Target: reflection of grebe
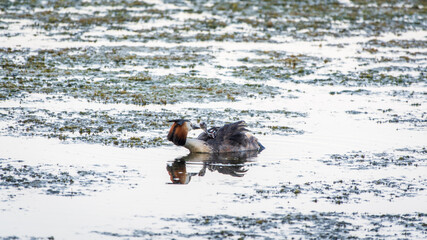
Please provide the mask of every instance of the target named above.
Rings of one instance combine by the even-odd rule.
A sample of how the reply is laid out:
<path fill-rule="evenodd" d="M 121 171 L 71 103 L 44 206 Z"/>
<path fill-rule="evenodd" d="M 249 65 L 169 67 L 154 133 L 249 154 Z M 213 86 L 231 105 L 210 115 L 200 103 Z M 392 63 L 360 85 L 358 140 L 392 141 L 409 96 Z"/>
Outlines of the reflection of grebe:
<path fill-rule="evenodd" d="M 245 165 L 245 163 L 252 158 L 256 157 L 258 153 L 255 151 L 248 151 L 244 152 L 231 153 L 217 154 L 209 154 L 191 153 L 188 155 L 177 159 L 172 163 L 168 164 L 166 168 L 169 174 L 171 182 L 174 184 L 188 184 L 190 181 L 192 176 L 198 175 L 199 176 L 204 176 L 207 170 L 213 172 L 217 171 L 219 173 L 236 177 L 243 177 L 248 170 Z M 191 165 L 197 166 L 201 165 L 198 163 L 204 163 L 202 168 L 197 174 L 196 172 L 190 173 L 187 170 L 187 163 Z"/>
<path fill-rule="evenodd" d="M 171 165 L 167 164 L 167 170 L 170 176 L 170 179 L 173 184 L 188 184 L 190 181 L 192 176 L 197 175 L 194 173 L 187 173 L 185 161 L 175 160 Z"/>
<path fill-rule="evenodd" d="M 195 139 L 187 138 L 188 132 L 192 129 L 198 129 L 201 127 L 194 126 L 187 120 L 180 119 L 178 120 L 172 120 L 173 124 L 169 131 L 167 139 L 176 145 L 185 147 L 193 153 L 220 153 L 231 152 L 254 151 L 262 151 L 264 148 L 252 134 L 246 129 L 246 125 L 244 121 L 240 121 L 233 123 L 227 124 L 220 128 L 212 128 L 207 130 L 205 123 L 201 124 L 204 131 Z"/>

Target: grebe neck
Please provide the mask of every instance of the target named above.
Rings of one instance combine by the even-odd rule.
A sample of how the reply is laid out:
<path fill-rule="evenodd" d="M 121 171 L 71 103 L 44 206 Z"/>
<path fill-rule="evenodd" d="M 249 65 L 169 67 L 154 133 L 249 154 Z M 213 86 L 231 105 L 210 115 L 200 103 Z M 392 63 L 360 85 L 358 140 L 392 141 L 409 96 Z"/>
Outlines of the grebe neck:
<path fill-rule="evenodd" d="M 187 137 L 184 147 L 185 147 L 190 150 L 191 153 L 212 153 L 212 148 L 204 141 L 198 139 L 188 138 Z"/>

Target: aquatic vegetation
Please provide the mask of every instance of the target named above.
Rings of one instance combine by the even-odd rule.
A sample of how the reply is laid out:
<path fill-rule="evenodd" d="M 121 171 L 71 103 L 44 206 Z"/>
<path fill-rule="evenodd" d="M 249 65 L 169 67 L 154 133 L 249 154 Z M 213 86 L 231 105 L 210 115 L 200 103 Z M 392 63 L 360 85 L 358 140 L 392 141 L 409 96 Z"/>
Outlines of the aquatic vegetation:
<path fill-rule="evenodd" d="M 156 230 L 139 229 L 132 231 L 120 232 L 106 231 L 97 233 L 103 236 L 126 237 L 135 237 L 172 236 L 183 238 L 198 238 L 202 237 L 213 238 L 235 238 L 239 239 L 252 238 L 259 238 L 282 237 L 286 230 L 286 236 L 299 237 L 326 238 L 341 237 L 357 238 L 357 234 L 363 229 L 368 229 L 366 236 L 371 237 L 393 237 L 400 236 L 402 237 L 413 236 L 422 237 L 417 233 L 425 227 L 423 221 L 425 214 L 407 214 L 403 215 L 385 214 L 376 215 L 363 213 L 359 214 L 347 214 L 331 212 L 312 212 L 308 214 L 279 212 L 262 217 L 242 217 L 230 215 L 208 215 L 197 218 L 190 216 L 183 218 L 168 218 L 163 220 L 170 224 L 184 224 L 191 225 L 196 231 L 189 233 L 181 229 L 174 230 L 170 233 L 169 229 L 160 231 Z M 390 230 L 396 227 L 403 228 L 402 232 L 398 234 L 390 233 Z M 364 225 L 354 222 L 354 217 L 365 221 Z M 382 222 L 388 222 L 384 225 Z"/>
<path fill-rule="evenodd" d="M 337 180 L 330 182 L 321 181 L 307 182 L 303 184 L 281 183 L 277 186 L 264 187 L 260 189 L 255 189 L 253 193 L 239 194 L 235 195 L 241 202 L 258 202 L 268 198 L 269 199 L 275 198 L 282 199 L 295 198 L 309 196 L 312 202 L 319 204 L 326 202 L 331 202 L 334 204 L 355 204 L 368 201 L 366 196 L 370 196 L 371 200 L 376 198 L 392 200 L 396 198 L 407 197 L 416 197 L 418 192 L 425 190 L 425 181 L 421 179 L 408 179 L 404 177 L 400 178 L 386 178 L 376 179 L 369 182 L 363 182 L 356 180 L 352 180 L 347 182 L 342 180 Z"/>
<path fill-rule="evenodd" d="M 234 101 L 246 96 L 253 97 L 270 97 L 277 94 L 277 88 L 260 84 L 247 84 L 223 83 L 220 79 L 199 77 L 186 74 L 170 74 L 158 76 L 150 74 L 149 68 L 158 67 L 167 63 L 169 67 L 175 62 L 185 66 L 185 62 L 203 61 L 204 59 L 197 55 L 191 56 L 186 53 L 189 49 L 185 48 L 176 50 L 184 50 L 182 57 L 176 56 L 172 57 L 166 56 L 138 57 L 134 54 L 122 54 L 124 49 L 105 49 L 101 52 L 91 50 L 67 49 L 40 51 L 35 55 L 28 57 L 24 63 L 14 63 L 6 62 L 2 64 L 6 71 L 3 77 L 1 93 L 4 98 L 10 96 L 21 96 L 25 93 L 57 93 L 68 94 L 77 98 L 83 98 L 108 103 L 124 103 L 141 105 L 152 104 L 165 104 L 186 101 L 229 100 Z M 135 66 L 147 65 L 148 69 L 140 73 L 136 70 L 128 71 L 108 71 L 110 67 L 117 67 L 124 64 Z M 77 68 L 73 67 L 82 64 L 87 66 L 83 68 Z M 53 70 L 54 65 L 62 67 Z"/>
<path fill-rule="evenodd" d="M 10 192 L 15 188 L 19 190 L 26 189 L 37 189 L 42 190 L 45 194 L 67 196 L 79 196 L 88 195 L 92 192 L 96 191 L 100 191 L 99 186 L 104 185 L 110 185 L 115 181 L 120 181 L 125 184 L 134 185 L 134 183 L 128 183 L 129 179 L 139 176 L 139 172 L 123 168 L 119 171 L 115 172 L 111 171 L 106 171 L 96 166 L 92 166 L 90 170 L 80 169 L 75 166 L 53 166 L 48 164 L 33 166 L 23 164 L 18 162 L 14 162 L 6 159 L 0 159 L 2 165 L 0 168 L 0 189 L 6 192 Z M 125 172 L 126 176 L 122 176 Z"/>
<path fill-rule="evenodd" d="M 325 159 L 319 160 L 329 165 L 333 165 L 344 166 L 351 169 L 365 170 L 374 168 L 375 169 L 392 166 L 407 166 L 422 167 L 427 164 L 427 159 L 425 159 L 423 154 L 427 151 L 424 147 L 423 149 L 400 149 L 396 150 L 394 154 L 390 153 L 369 153 L 358 152 L 341 155 L 339 154 L 334 154 L 330 156 L 330 159 Z"/>
<path fill-rule="evenodd" d="M 278 134 L 302 134 L 303 130 L 297 130 L 291 127 L 283 126 L 274 126 L 265 125 L 274 122 L 283 117 L 296 118 L 300 118 L 306 116 L 302 113 L 283 111 L 261 111 L 249 110 L 237 111 L 233 109 L 224 109 L 229 114 L 226 118 L 215 110 L 192 108 L 178 114 L 172 111 L 164 109 L 160 111 L 137 110 L 113 112 L 107 111 L 52 111 L 45 109 L 35 110 L 21 107 L 19 108 L 0 108 L 0 113 L 3 109 L 8 114 L 0 114 L 2 121 L 9 122 L 11 127 L 1 130 L 0 132 L 16 136 L 24 135 L 29 136 L 42 136 L 50 138 L 58 138 L 65 141 L 79 141 L 126 147 L 140 147 L 144 148 L 169 144 L 165 137 L 166 133 L 164 130 L 170 128 L 168 120 L 185 116 L 201 116 L 193 120 L 202 121 L 211 120 L 206 122 L 212 126 L 228 123 L 240 119 L 246 119 L 250 127 L 257 131 L 255 133 L 265 134 L 272 132 Z M 268 122 L 261 119 L 270 119 Z"/>

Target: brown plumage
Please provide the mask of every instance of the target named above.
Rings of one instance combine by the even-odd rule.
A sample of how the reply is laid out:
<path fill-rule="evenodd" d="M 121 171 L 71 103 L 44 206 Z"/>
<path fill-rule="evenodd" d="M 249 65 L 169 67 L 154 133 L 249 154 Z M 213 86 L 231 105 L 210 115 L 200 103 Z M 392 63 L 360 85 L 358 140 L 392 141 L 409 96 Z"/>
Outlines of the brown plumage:
<path fill-rule="evenodd" d="M 168 140 L 179 146 L 184 146 L 186 142 L 189 129 L 188 124 L 189 121 L 187 120 L 183 120 L 180 119 L 176 120 L 172 120 L 168 122 L 174 122 L 174 123 L 171 128 L 167 137 Z"/>

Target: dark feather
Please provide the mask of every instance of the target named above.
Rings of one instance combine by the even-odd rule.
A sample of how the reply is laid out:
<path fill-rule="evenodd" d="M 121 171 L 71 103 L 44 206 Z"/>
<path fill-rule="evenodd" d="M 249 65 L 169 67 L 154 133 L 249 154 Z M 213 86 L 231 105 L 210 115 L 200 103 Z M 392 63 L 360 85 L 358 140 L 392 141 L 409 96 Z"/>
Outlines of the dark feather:
<path fill-rule="evenodd" d="M 167 122 L 172 122 L 176 123 L 181 126 L 181 124 L 182 126 L 184 122 L 189 122 L 189 120 L 183 119 L 173 119 L 175 120 L 170 120 Z"/>
<path fill-rule="evenodd" d="M 227 124 L 220 128 L 217 132 L 216 138 L 208 141 L 218 152 L 227 152 L 240 151 L 249 147 L 251 139 L 245 133 L 249 131 L 246 128 L 246 123 L 243 121 L 238 121 L 238 122 Z"/>
<path fill-rule="evenodd" d="M 203 132 L 196 138 L 203 141 L 207 141 L 207 140 L 211 139 L 206 132 Z"/>
<path fill-rule="evenodd" d="M 173 136 L 174 136 L 177 124 L 175 122 L 171 127 L 168 134 L 167 138 L 170 142 L 171 141 L 173 140 Z"/>
<path fill-rule="evenodd" d="M 249 132 L 246 128 L 246 123 L 243 121 L 238 121 L 238 122 L 227 124 L 220 128 L 217 133 L 217 137 L 218 141 L 222 141 L 222 142 L 226 141 L 233 145 L 245 145 L 247 142 L 246 132 Z"/>

